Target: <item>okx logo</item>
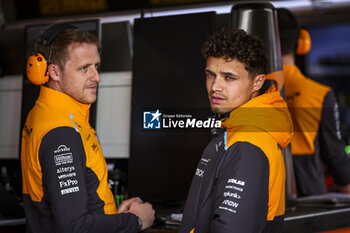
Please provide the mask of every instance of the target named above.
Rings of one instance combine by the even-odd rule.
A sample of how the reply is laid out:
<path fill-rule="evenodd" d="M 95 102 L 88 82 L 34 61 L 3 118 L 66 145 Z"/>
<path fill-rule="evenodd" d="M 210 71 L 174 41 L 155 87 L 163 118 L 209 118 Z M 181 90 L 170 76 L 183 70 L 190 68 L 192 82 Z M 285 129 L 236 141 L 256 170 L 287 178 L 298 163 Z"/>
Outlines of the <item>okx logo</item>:
<path fill-rule="evenodd" d="M 159 112 L 159 108 L 157 111 L 147 111 L 143 112 L 143 128 L 146 129 L 160 129 L 161 127 L 161 117 L 162 113 Z"/>

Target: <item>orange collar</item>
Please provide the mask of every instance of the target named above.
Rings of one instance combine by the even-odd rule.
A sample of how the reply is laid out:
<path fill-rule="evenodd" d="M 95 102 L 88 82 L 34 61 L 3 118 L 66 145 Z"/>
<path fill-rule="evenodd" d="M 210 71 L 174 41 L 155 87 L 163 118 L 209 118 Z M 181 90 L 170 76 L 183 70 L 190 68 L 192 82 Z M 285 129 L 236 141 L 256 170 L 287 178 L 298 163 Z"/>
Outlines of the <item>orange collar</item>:
<path fill-rule="evenodd" d="M 48 105 L 55 109 L 58 109 L 64 112 L 67 112 L 73 115 L 75 119 L 79 119 L 84 122 L 89 123 L 89 111 L 91 104 L 83 104 L 77 101 L 68 95 L 64 93 L 55 90 L 41 85 L 40 88 L 40 92 L 39 97 L 37 101 L 42 102 L 46 105 Z"/>

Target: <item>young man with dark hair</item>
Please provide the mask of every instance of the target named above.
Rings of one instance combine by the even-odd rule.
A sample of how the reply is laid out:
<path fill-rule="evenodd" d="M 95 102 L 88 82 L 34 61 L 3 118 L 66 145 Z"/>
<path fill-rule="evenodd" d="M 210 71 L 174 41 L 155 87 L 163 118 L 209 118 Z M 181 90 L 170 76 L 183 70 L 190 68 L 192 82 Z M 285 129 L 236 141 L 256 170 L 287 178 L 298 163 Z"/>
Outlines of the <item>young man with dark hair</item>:
<path fill-rule="evenodd" d="M 292 12 L 284 8 L 277 8 L 279 29 L 281 44 L 283 69 L 285 78 L 285 89 L 286 99 L 293 120 L 295 132 L 291 145 L 298 195 L 303 196 L 325 194 L 327 190 L 325 179 L 324 163 L 326 165 L 333 177 L 335 182 L 338 186 L 340 192 L 346 193 L 350 193 L 350 158 L 345 152 L 345 144 L 342 140 L 340 128 L 338 107 L 335 96 L 331 88 L 310 79 L 304 76 L 296 65 L 295 60 L 296 51 L 304 42 L 301 34 L 301 28 Z"/>
<path fill-rule="evenodd" d="M 115 201 L 107 180 L 108 173 L 105 159 L 94 131 L 89 124 L 89 113 L 90 105 L 96 101 L 96 93 L 100 78 L 98 69 L 100 65 L 99 51 L 101 44 L 94 35 L 84 30 L 66 25 L 66 29 L 48 36 L 49 40 L 45 41 L 44 34 L 36 47 L 35 62 L 47 62 L 48 82 L 40 86 L 40 94 L 34 106 L 28 114 L 22 134 L 21 160 L 23 177 L 23 188 L 24 204 L 26 215 L 26 232 L 44 233 L 51 232 L 136 232 L 152 225 L 154 218 L 154 212 L 150 203 L 144 203 L 138 198 L 134 198 L 124 201 L 117 210 Z M 29 64 L 28 71 L 30 75 L 34 73 L 32 69 L 35 64 Z M 46 30 L 59 29 L 60 25 L 54 25 Z"/>
<path fill-rule="evenodd" d="M 293 129 L 291 119 L 285 102 L 273 85 L 264 93 L 259 92 L 265 80 L 265 69 L 267 61 L 262 41 L 255 36 L 246 33 L 242 30 L 224 29 L 208 38 L 202 49 L 202 53 L 207 62 L 205 70 L 206 78 L 206 86 L 211 108 L 214 113 L 226 115 L 222 122 L 223 129 L 216 137 L 212 139 L 205 149 L 197 167 L 188 196 L 179 233 L 208 232 L 218 233 L 247 232 L 280 232 L 285 209 L 285 172 L 283 156 L 281 150 L 287 146 L 290 141 Z"/>

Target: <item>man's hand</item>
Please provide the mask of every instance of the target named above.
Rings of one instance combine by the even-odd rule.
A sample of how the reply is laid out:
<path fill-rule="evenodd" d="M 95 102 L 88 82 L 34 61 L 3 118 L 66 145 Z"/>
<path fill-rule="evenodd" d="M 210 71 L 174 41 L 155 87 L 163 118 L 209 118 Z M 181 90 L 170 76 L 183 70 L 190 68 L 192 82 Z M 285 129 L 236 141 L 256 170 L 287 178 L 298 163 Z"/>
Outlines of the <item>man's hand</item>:
<path fill-rule="evenodd" d="M 350 184 L 343 186 L 338 186 L 340 194 L 341 193 L 345 193 L 350 194 Z"/>
<path fill-rule="evenodd" d="M 125 213 L 129 212 L 130 206 L 133 202 L 143 203 L 141 199 L 138 197 L 133 197 L 135 198 L 131 198 L 122 202 L 120 206 L 118 208 L 118 213 Z"/>
<path fill-rule="evenodd" d="M 155 212 L 153 209 L 151 204 L 147 202 L 143 203 L 138 202 L 134 201 L 133 203 L 132 201 L 129 207 L 129 213 L 132 213 L 139 217 L 142 221 L 142 226 L 141 231 L 152 226 L 153 223 L 155 218 Z"/>

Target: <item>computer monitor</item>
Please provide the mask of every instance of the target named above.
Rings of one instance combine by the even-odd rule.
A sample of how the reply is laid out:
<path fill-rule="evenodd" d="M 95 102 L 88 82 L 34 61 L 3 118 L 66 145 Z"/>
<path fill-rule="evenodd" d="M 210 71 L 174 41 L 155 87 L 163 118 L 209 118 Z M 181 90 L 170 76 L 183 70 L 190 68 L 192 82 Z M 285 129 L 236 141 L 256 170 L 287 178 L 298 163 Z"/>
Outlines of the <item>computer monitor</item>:
<path fill-rule="evenodd" d="M 102 48 L 101 61 L 102 59 L 101 68 L 101 72 L 126 71 L 131 71 L 132 67 L 133 45 L 131 27 L 129 21 L 125 21 L 121 22 L 103 23 L 102 26 Z"/>
<path fill-rule="evenodd" d="M 336 89 L 341 89 L 346 88 L 348 91 L 348 84 L 345 88 L 344 83 L 350 83 L 346 80 L 350 77 L 350 42 L 348 38 L 350 37 L 350 23 L 334 23 L 325 25 L 311 26 L 307 27 L 311 37 L 311 49 L 305 58 L 305 71 L 307 75 L 314 79 L 317 79 L 323 82 L 326 82 Z M 340 79 L 337 81 L 334 78 Z M 339 82 L 339 80 L 343 81 Z"/>
<path fill-rule="evenodd" d="M 205 84 L 205 62 L 200 51 L 204 41 L 216 30 L 216 15 L 214 11 L 206 13 L 137 19 L 134 25 L 134 49 L 133 70 L 130 154 L 128 174 L 128 190 L 130 196 L 139 196 L 145 200 L 157 202 L 162 201 L 184 201 L 187 197 L 188 192 L 197 164 L 204 149 L 209 140 L 209 129 L 199 130 L 190 130 L 186 129 L 172 130 L 163 128 L 145 129 L 144 115 L 152 111 L 157 114 L 162 113 L 164 119 L 166 113 L 195 115 L 208 116 L 210 109 Z"/>

